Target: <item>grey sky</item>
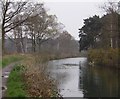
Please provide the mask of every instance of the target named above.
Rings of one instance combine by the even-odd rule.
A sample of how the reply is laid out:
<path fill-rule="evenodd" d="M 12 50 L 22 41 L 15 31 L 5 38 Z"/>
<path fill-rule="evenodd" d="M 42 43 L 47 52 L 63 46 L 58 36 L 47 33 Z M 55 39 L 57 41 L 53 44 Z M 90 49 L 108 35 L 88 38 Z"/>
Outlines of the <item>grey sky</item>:
<path fill-rule="evenodd" d="M 45 6 L 50 9 L 49 13 L 51 14 L 55 14 L 58 18 L 58 21 L 64 24 L 65 25 L 65 29 L 76 39 L 80 39 L 78 37 L 78 28 L 82 27 L 83 25 L 83 19 L 85 19 L 96 14 L 96 15 L 100 15 L 100 17 L 103 13 L 101 9 L 100 11 L 99 5 L 100 7 L 103 2 L 102 3 L 100 2 L 45 2 Z"/>
<path fill-rule="evenodd" d="M 102 16 L 104 13 L 99 7 L 103 5 L 105 1 L 106 2 L 110 1 L 114 2 L 116 2 L 120 1 L 120 0 L 31 0 L 29 1 L 44 2 L 46 8 L 50 9 L 49 12 L 49 13 L 54 15 L 54 14 L 58 17 L 58 21 L 64 24 L 65 26 L 65 30 L 67 30 L 75 39 L 79 39 L 78 34 L 79 31 L 77 30 L 83 26 L 83 19 L 89 18 L 90 17 L 94 15 L 97 15 Z M 12 0 L 15 1 L 20 1 L 18 0 Z M 21 0 L 23 1 L 25 0 Z"/>

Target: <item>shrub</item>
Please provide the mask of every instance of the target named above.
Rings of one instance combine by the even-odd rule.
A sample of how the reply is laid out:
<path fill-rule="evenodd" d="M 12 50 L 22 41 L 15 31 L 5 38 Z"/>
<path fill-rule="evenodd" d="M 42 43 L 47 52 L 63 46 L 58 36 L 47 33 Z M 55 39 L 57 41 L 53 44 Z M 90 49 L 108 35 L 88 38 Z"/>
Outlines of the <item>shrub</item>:
<path fill-rule="evenodd" d="M 120 68 L 119 63 L 119 57 L 118 57 L 120 54 L 120 50 L 119 49 L 115 49 L 111 48 L 106 50 L 104 49 L 93 49 L 88 51 L 88 60 L 89 62 L 93 62 L 94 60 L 95 65 L 100 65 L 104 66 L 115 67 Z"/>
<path fill-rule="evenodd" d="M 42 56 L 40 55 L 41 56 L 35 55 L 33 58 L 33 56 L 28 58 L 24 63 L 25 67 L 26 65 L 26 70 L 24 76 L 27 87 L 27 91 L 29 95 L 29 96 L 34 97 L 57 97 L 57 89 L 55 83 L 55 81 L 54 80 L 50 78 L 50 76 L 47 71 L 47 64 L 43 63 L 45 62 L 49 59 L 45 56 L 45 54 L 43 55 Z"/>

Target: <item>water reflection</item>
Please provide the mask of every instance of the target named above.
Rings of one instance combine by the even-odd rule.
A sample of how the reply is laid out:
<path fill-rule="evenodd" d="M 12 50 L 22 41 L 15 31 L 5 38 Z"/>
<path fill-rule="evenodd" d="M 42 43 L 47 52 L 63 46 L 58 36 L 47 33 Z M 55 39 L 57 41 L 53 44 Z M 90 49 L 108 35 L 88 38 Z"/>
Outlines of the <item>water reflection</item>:
<path fill-rule="evenodd" d="M 88 67 L 87 65 L 87 68 L 83 70 L 82 80 L 83 86 L 82 85 L 84 92 L 84 97 L 118 97 L 119 93 L 118 93 L 119 91 L 119 87 L 118 89 L 119 85 L 120 85 L 118 79 L 119 81 L 118 74 L 118 70 L 113 70 L 106 68 L 96 67 L 92 68 L 94 67 Z M 79 87 L 80 89 L 82 88 L 80 87 Z M 81 86 L 80 84 L 79 86 Z"/>
<path fill-rule="evenodd" d="M 58 84 L 57 86 L 60 91 L 60 94 L 64 96 L 62 97 L 116 97 L 120 94 L 118 92 L 120 91 L 119 89 L 120 83 L 119 85 L 120 79 L 119 77 L 118 79 L 118 70 L 112 70 L 107 68 L 95 67 L 91 67 L 87 65 L 87 59 L 85 58 L 70 58 L 66 59 L 56 60 L 49 62 L 49 70 L 50 74 L 53 78 L 57 80 Z"/>

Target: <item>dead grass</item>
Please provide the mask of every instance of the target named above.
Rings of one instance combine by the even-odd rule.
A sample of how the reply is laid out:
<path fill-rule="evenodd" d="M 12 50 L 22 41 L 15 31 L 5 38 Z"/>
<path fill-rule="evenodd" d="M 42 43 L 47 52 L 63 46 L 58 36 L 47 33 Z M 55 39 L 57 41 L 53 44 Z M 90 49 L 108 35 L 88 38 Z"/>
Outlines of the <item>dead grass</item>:
<path fill-rule="evenodd" d="M 47 60 L 45 56 L 33 56 L 35 57 L 31 56 L 32 57 L 28 56 L 30 57 L 25 61 L 24 62 L 24 66 L 26 66 L 26 71 L 24 75 L 24 78 L 27 86 L 28 94 L 32 97 L 58 97 L 57 90 L 57 88 L 55 84 L 55 81 L 51 79 L 48 73 L 47 72 L 47 64 L 44 63 L 45 60 Z"/>

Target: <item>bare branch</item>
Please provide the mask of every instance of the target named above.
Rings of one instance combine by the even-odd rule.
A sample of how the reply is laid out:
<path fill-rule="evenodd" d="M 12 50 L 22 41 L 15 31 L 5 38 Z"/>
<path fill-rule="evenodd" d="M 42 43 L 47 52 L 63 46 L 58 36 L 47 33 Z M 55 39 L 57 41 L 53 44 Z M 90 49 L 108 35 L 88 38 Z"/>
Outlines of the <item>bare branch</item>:
<path fill-rule="evenodd" d="M 9 22 L 10 20 L 18 14 L 20 13 L 20 12 L 27 3 L 28 2 L 23 2 L 23 3 L 18 5 L 17 9 L 10 15 L 5 19 L 5 23 Z"/>

